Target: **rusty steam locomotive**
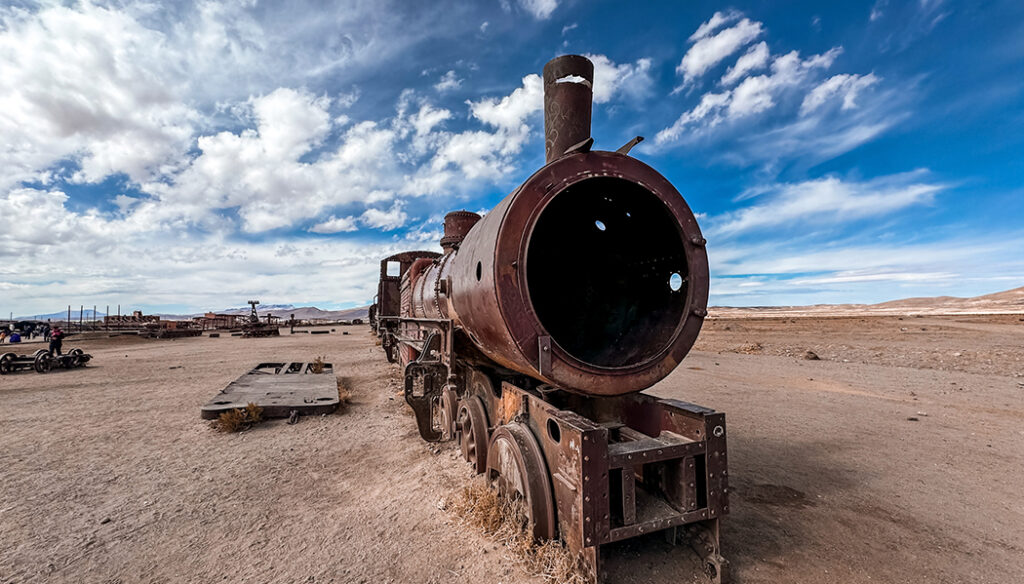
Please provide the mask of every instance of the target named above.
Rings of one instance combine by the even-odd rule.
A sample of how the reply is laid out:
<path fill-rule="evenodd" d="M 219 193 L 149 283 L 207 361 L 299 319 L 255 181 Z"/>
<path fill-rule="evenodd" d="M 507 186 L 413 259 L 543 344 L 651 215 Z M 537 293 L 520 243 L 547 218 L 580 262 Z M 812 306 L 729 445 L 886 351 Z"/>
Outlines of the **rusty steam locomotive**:
<path fill-rule="evenodd" d="M 583 56 L 569 55 L 551 60 L 543 70 L 546 163 L 484 217 L 462 210 L 446 215 L 440 253 L 416 250 L 384 258 L 371 320 L 389 360 L 404 367 L 406 400 L 414 412 L 421 437 L 430 442 L 457 440 L 465 458 L 504 495 L 522 498 L 536 539 L 561 537 L 592 579 L 598 578 L 601 545 L 661 530 L 688 542 L 700 555 L 711 581 L 721 582 L 727 565 L 719 550 L 719 519 L 728 512 L 725 415 L 700 406 L 640 393 L 671 373 L 693 346 L 706 314 L 709 278 L 705 242 L 694 216 L 681 195 L 663 175 L 628 154 L 640 137 L 613 152 L 592 150 L 591 123 L 593 64 Z"/>

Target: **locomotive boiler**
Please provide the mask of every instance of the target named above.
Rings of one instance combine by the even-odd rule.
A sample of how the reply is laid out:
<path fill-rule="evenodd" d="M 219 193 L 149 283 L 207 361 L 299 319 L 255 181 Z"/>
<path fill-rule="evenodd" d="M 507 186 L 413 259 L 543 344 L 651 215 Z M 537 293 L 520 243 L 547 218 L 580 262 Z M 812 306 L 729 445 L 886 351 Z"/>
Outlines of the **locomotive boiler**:
<path fill-rule="evenodd" d="M 551 60 L 543 70 L 546 164 L 483 217 L 463 210 L 446 215 L 440 252 L 408 252 L 383 259 L 372 324 L 389 359 L 404 367 L 405 399 L 414 411 L 420 435 L 427 441 L 457 440 L 465 459 L 504 496 L 521 498 L 536 539 L 561 538 L 592 580 L 599 575 L 600 545 L 665 530 L 672 541 L 686 541 L 698 552 L 712 581 L 721 582 L 727 565 L 720 553 L 718 520 L 728 512 L 725 415 L 700 406 L 640 393 L 673 372 L 693 345 L 707 313 L 708 269 L 705 242 L 689 205 L 666 178 L 628 153 L 640 136 L 614 152 L 592 150 L 591 123 L 593 64 L 583 56 L 569 55 Z"/>

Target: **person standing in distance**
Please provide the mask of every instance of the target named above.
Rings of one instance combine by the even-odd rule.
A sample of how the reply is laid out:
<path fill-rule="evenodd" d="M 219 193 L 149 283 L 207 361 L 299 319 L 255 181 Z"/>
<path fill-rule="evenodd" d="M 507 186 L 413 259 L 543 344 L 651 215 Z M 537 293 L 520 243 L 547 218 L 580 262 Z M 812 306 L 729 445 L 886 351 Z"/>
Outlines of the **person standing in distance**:
<path fill-rule="evenodd" d="M 58 325 L 52 329 L 50 336 L 49 349 L 52 354 L 57 355 L 61 355 L 62 341 L 65 335 Z"/>

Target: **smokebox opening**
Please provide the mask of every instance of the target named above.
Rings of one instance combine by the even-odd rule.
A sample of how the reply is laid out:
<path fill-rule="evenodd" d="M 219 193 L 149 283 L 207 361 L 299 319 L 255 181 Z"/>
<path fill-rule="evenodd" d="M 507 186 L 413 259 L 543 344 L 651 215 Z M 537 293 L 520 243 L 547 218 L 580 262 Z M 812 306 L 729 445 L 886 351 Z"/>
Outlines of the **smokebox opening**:
<path fill-rule="evenodd" d="M 576 359 L 600 367 L 626 367 L 642 363 L 667 347 L 685 314 L 688 284 L 688 271 L 682 234 L 670 209 L 653 193 L 633 182 L 613 177 L 596 177 L 577 182 L 555 196 L 538 218 L 530 239 L 526 260 L 528 293 L 537 317 L 556 343 Z"/>

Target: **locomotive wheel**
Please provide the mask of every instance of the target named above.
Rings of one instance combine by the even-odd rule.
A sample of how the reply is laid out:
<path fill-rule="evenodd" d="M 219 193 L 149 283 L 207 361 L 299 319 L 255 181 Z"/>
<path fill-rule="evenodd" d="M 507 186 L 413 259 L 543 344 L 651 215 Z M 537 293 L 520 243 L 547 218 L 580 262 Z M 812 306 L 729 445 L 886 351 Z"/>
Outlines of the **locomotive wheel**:
<path fill-rule="evenodd" d="M 52 367 L 52 361 L 50 353 L 47 351 L 37 351 L 34 361 L 33 366 L 36 372 L 41 374 L 49 372 Z"/>
<path fill-rule="evenodd" d="M 528 525 L 536 541 L 553 539 L 556 535 L 555 509 L 550 479 L 541 449 L 529 428 L 519 422 L 498 427 L 491 439 L 487 457 L 487 480 L 502 497 L 522 500 L 527 514 Z"/>
<path fill-rule="evenodd" d="M 81 355 L 85 353 L 79 348 L 75 348 L 70 351 L 69 354 L 71 358 L 69 365 L 69 369 L 70 368 L 78 367 L 82 365 Z"/>
<path fill-rule="evenodd" d="M 456 392 L 446 385 L 442 392 L 439 411 L 440 425 L 442 436 L 442 440 L 447 441 L 453 439 L 457 434 L 455 423 L 458 415 L 458 400 Z"/>
<path fill-rule="evenodd" d="M 0 374 L 6 374 L 12 372 L 13 369 L 11 364 L 16 357 L 16 354 L 12 353 L 4 353 L 0 358 Z"/>
<path fill-rule="evenodd" d="M 48 349 L 39 349 L 33 354 L 33 358 L 37 358 L 40 354 L 47 353 L 48 353 Z"/>
<path fill-rule="evenodd" d="M 475 470 L 478 474 L 486 471 L 488 444 L 488 430 L 486 413 L 480 398 L 473 396 L 469 396 L 461 401 L 457 418 L 458 435 L 462 453 L 465 460 L 473 464 Z"/>

